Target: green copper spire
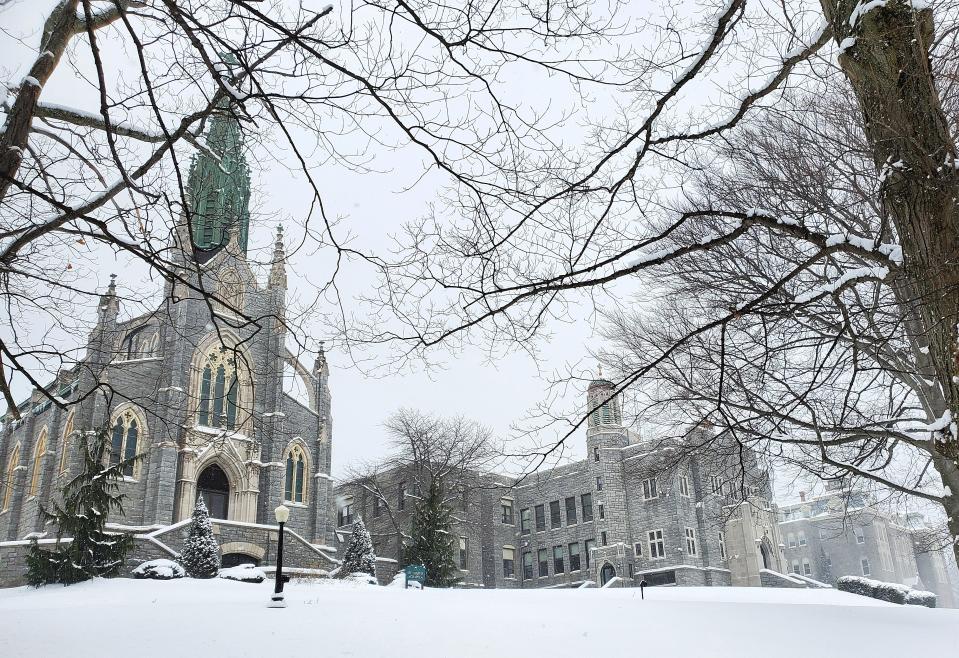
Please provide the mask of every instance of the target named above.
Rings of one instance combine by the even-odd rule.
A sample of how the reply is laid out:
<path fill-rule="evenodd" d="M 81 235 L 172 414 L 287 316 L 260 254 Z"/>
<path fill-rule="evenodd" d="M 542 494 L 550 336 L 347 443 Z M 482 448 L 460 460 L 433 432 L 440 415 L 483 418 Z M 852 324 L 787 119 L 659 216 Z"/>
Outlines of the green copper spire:
<path fill-rule="evenodd" d="M 201 151 L 194 157 L 189 174 L 188 188 L 192 214 L 191 219 L 191 228 L 193 240 L 197 248 L 207 253 L 207 258 L 228 243 L 231 231 L 235 231 L 237 243 L 245 255 L 248 241 L 250 184 L 249 168 L 243 153 L 243 135 L 238 122 L 227 109 L 218 110 L 212 116 L 205 138 L 206 146 L 220 161 Z"/>

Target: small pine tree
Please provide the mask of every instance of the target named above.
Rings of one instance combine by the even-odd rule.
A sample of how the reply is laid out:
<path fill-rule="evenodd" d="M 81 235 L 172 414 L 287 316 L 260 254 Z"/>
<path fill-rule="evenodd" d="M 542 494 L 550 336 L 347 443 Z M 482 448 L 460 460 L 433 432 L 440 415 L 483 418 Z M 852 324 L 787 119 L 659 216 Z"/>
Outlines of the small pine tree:
<path fill-rule="evenodd" d="M 820 547 L 820 554 L 818 557 L 818 562 L 820 581 L 829 584 L 836 585 L 836 579 L 833 574 L 829 558 L 825 552 L 824 548 Z"/>
<path fill-rule="evenodd" d="M 27 582 L 34 586 L 55 583 L 67 585 L 95 578 L 116 575 L 134 544 L 131 535 L 104 532 L 105 525 L 110 512 L 123 512 L 122 503 L 125 496 L 118 491 L 124 470 L 136 462 L 139 455 L 109 466 L 103 466 L 109 431 L 102 429 L 81 443 L 83 465 L 81 472 L 66 484 L 62 492 L 62 502 L 54 502 L 51 510 L 40 507 L 40 515 L 45 521 L 54 523 L 57 528 L 57 540 L 52 551 L 41 549 L 37 541 L 33 541 L 27 559 Z"/>
<path fill-rule="evenodd" d="M 354 573 L 365 573 L 375 577 L 375 555 L 370 534 L 366 528 L 361 518 L 353 522 L 351 538 L 345 552 L 342 565 L 338 573 L 342 578 Z"/>
<path fill-rule="evenodd" d="M 210 518 L 202 496 L 199 496 L 196 502 L 189 531 L 180 560 L 189 575 L 194 578 L 214 578 L 218 573 L 220 562 L 220 549 L 214 537 Z"/>
<path fill-rule="evenodd" d="M 455 559 L 455 549 L 452 528 L 452 509 L 443 497 L 441 483 L 433 479 L 426 496 L 420 499 L 414 508 L 411 521 L 411 537 L 404 549 L 404 561 L 406 565 L 423 565 L 426 569 L 426 585 L 433 587 L 451 587 L 459 581 Z"/>

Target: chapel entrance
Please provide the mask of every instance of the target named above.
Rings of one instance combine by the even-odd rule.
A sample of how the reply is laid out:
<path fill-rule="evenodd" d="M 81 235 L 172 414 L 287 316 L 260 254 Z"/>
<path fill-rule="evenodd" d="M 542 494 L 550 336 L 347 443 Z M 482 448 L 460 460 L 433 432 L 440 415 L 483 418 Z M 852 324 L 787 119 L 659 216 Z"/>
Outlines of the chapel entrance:
<path fill-rule="evenodd" d="M 202 497 L 211 517 L 221 519 L 227 519 L 230 489 L 229 481 L 224 471 L 217 464 L 212 464 L 203 470 L 198 479 L 197 484 L 198 495 Z"/>
<path fill-rule="evenodd" d="M 611 564 L 607 563 L 601 568 L 601 584 L 606 585 L 610 580 L 616 576 L 615 568 Z"/>
<path fill-rule="evenodd" d="M 764 541 L 759 545 L 764 569 L 770 569 L 770 558 L 768 550 L 766 546 L 766 542 Z"/>

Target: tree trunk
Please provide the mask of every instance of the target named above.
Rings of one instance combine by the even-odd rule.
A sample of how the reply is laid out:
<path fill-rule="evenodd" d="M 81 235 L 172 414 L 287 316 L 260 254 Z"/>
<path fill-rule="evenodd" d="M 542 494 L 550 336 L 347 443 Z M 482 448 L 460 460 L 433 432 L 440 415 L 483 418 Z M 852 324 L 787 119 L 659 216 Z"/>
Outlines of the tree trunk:
<path fill-rule="evenodd" d="M 4 131 L 0 139 L 0 202 L 4 198 L 19 169 L 28 141 L 42 88 L 56 68 L 69 41 L 76 32 L 78 0 L 62 0 L 51 13 L 44 26 L 38 56 L 22 83 L 4 125 Z"/>
<path fill-rule="evenodd" d="M 929 52 L 935 36 L 932 9 L 915 10 L 907 0 L 890 0 L 863 13 L 858 0 L 820 0 L 825 14 L 842 49 L 838 61 L 855 93 L 864 116 L 866 135 L 872 148 L 874 162 L 882 179 L 880 195 L 885 218 L 894 227 L 903 251 L 901 282 L 908 290 L 923 328 L 921 335 L 911 337 L 918 348 L 926 348 L 953 419 L 959 421 L 959 348 L 956 325 L 959 315 L 959 172 L 956 161 L 956 146 L 951 137 L 930 66 Z M 959 563 L 959 480 L 959 442 L 951 423 L 935 435 L 931 451 L 934 466 L 947 487 L 943 501 L 956 556 Z"/>

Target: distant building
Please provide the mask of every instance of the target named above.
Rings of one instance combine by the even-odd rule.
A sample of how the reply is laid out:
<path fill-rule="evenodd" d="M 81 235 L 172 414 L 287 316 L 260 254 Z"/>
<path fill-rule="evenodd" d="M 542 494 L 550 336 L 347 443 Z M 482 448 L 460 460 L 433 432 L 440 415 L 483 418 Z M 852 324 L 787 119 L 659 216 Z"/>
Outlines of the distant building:
<path fill-rule="evenodd" d="M 780 506 L 780 533 L 785 542 L 784 552 L 786 565 L 790 573 L 800 574 L 831 584 L 844 575 L 866 576 L 881 581 L 900 583 L 914 588 L 932 591 L 937 594 L 939 607 L 956 607 L 948 561 L 954 561 L 948 552 L 931 549 L 927 538 L 931 530 L 925 526 L 920 516 L 912 515 L 906 518 L 881 512 L 874 498 L 864 491 L 844 489 L 834 484 L 824 495 L 802 500 L 798 503 Z"/>
<path fill-rule="evenodd" d="M 682 458 L 684 444 L 699 439 L 707 429 L 697 428 L 681 439 L 645 442 L 622 425 L 621 407 L 611 382 L 598 378 L 588 388 L 587 458 L 572 464 L 537 472 L 520 481 L 495 474 L 472 473 L 456 506 L 458 559 L 464 585 L 488 587 L 571 587 L 588 581 L 633 587 L 645 579 L 650 585 L 760 585 L 760 571 L 784 571 L 776 511 L 769 499 L 769 482 L 753 458 L 744 473 L 739 460 L 711 454 Z M 336 523 L 343 531 L 360 514 L 371 531 L 378 556 L 402 561 L 402 533 L 408 531 L 412 500 L 408 477 L 400 468 L 385 473 L 374 488 L 350 481 L 334 490 L 341 509 Z"/>

